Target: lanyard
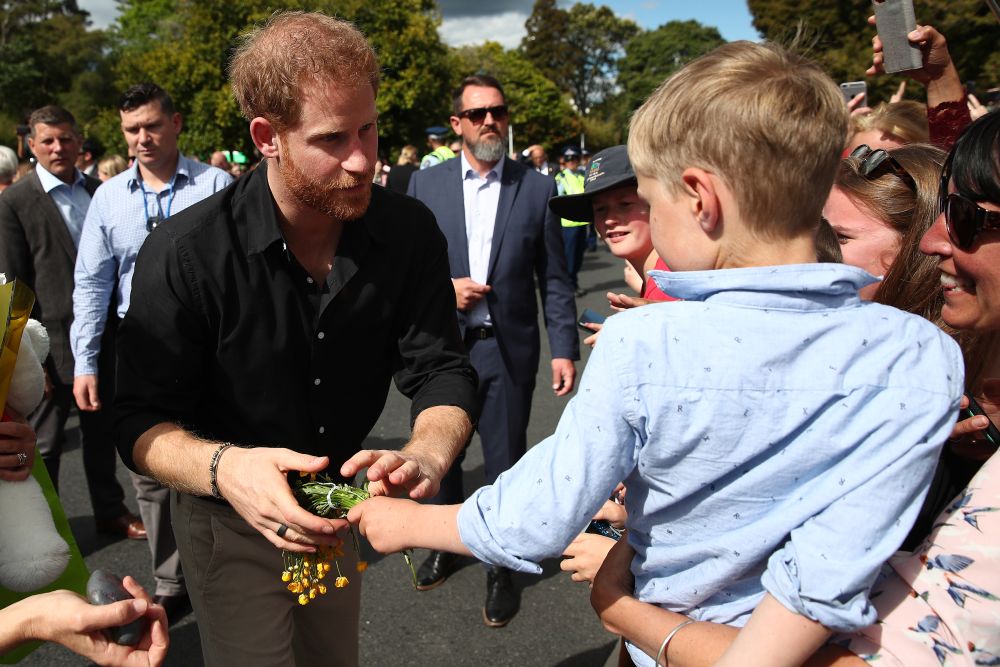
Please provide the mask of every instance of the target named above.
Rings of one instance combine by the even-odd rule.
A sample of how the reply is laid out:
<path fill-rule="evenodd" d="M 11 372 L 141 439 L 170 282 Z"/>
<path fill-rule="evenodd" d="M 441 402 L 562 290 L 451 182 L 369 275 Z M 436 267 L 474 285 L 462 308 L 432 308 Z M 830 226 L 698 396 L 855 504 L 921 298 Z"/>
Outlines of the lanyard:
<path fill-rule="evenodd" d="M 147 192 L 144 185 L 143 179 L 139 179 L 140 186 L 143 196 L 144 210 L 147 220 L 147 231 L 151 231 L 161 222 L 169 218 L 175 193 L 174 189 L 177 173 L 176 171 L 168 184 L 169 194 L 165 215 L 160 204 L 159 193 L 155 193 L 158 213 L 156 216 L 150 216 L 147 199 Z"/>

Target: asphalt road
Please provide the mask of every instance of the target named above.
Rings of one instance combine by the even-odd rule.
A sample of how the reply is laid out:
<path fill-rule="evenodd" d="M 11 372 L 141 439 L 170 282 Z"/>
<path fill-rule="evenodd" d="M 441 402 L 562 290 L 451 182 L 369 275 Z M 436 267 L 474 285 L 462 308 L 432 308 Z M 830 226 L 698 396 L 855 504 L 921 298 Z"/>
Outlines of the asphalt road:
<path fill-rule="evenodd" d="M 369 553 L 370 566 L 364 576 L 361 634 L 361 663 L 367 665 L 455 666 L 474 665 L 541 667 L 601 667 L 618 644 L 616 638 L 605 632 L 591 608 L 587 586 L 573 583 L 559 569 L 557 560 L 547 561 L 542 576 L 514 575 L 521 597 L 521 611 L 505 629 L 490 629 L 481 621 L 486 582 L 484 569 L 471 560 L 438 589 L 418 593 L 411 588 L 400 556 L 380 557 Z M 152 585 L 147 543 L 110 539 L 95 533 L 74 427 L 69 434 L 69 450 L 64 455 L 61 477 L 62 499 L 72 527 L 88 566 L 134 576 L 150 590 Z M 621 263 L 602 248 L 586 255 L 579 282 L 588 293 L 577 300 L 578 311 L 586 306 L 607 314 L 606 290 L 625 291 Z M 528 434 L 529 445 L 551 434 L 568 399 L 552 395 L 547 339 L 542 335 L 543 348 Z M 399 448 L 408 436 L 408 401 L 392 389 L 384 412 L 365 444 L 371 448 Z M 195 616 L 191 615 L 170 629 L 171 645 L 166 665 L 196 667 L 203 665 Z M 41 647 L 20 664 L 38 667 L 89 664 L 57 645 Z M 482 455 L 477 436 L 463 464 L 467 490 L 483 484 Z M 123 466 L 118 473 L 125 489 L 132 489 Z M 584 346 L 578 372 L 582 369 L 590 350 Z M 423 561 L 424 553 L 416 553 L 415 564 Z"/>

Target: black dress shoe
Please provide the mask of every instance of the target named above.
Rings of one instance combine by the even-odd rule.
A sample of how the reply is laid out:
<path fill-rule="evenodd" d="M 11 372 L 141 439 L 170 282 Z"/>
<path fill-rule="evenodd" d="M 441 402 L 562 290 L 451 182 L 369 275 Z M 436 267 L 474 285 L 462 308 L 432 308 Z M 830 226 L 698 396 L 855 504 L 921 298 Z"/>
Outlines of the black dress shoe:
<path fill-rule="evenodd" d="M 417 572 L 417 590 L 422 591 L 430 590 L 444 583 L 451 574 L 457 570 L 461 557 L 451 553 L 439 551 L 432 551 L 427 559 L 422 563 Z"/>
<path fill-rule="evenodd" d="M 487 571 L 487 594 L 483 612 L 484 621 L 487 626 L 496 628 L 503 627 L 516 615 L 519 607 L 519 601 L 511 580 L 510 570 L 499 567 L 490 567 Z"/>
<path fill-rule="evenodd" d="M 172 627 L 181 619 L 192 611 L 190 599 L 187 593 L 176 595 L 154 595 L 153 602 L 163 607 L 166 613 L 168 621 L 168 625 Z"/>

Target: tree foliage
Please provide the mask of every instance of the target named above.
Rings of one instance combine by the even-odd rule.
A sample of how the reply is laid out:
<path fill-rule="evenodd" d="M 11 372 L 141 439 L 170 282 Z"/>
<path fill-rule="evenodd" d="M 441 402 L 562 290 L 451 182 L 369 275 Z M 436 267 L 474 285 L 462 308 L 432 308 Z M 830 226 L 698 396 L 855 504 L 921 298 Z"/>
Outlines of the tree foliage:
<path fill-rule="evenodd" d="M 870 3 L 847 0 L 747 0 L 755 26 L 768 40 L 789 43 L 801 26 L 806 42 L 814 42 L 809 52 L 837 81 L 864 79 L 864 70 L 871 64 L 871 39 L 876 30 L 865 22 L 871 11 Z M 975 80 L 981 89 L 1000 84 L 1000 60 L 996 47 L 1000 40 L 1000 26 L 986 4 L 980 0 L 921 0 L 916 5 L 918 23 L 934 25 L 948 38 L 951 54 L 964 80 Z M 904 75 L 885 75 L 869 80 L 870 98 L 887 99 Z"/>
<path fill-rule="evenodd" d="M 703 25 L 693 20 L 683 21 L 671 21 L 651 31 L 642 32 L 629 41 L 625 49 L 625 55 L 618 63 L 618 85 L 621 90 L 622 105 L 627 115 L 639 107 L 659 84 L 687 63 L 725 43 L 717 28 Z"/>
<path fill-rule="evenodd" d="M 104 31 L 88 30 L 89 14 L 79 9 L 75 0 L 13 0 L 0 2 L 0 113 L 7 119 L 2 130 L 8 130 L 7 126 L 22 122 L 30 111 L 46 104 L 57 103 L 69 108 L 84 124 L 103 103 L 103 98 L 108 94 L 110 78 L 104 54 L 106 39 Z"/>
<path fill-rule="evenodd" d="M 378 51 L 382 68 L 382 82 L 379 93 L 380 135 L 384 144 L 397 145 L 410 142 L 430 116 L 439 115 L 446 105 L 449 74 L 447 52 L 436 31 L 440 21 L 433 0 L 314 0 L 303 2 L 288 0 L 197 0 L 118 0 L 122 10 L 115 32 L 117 40 L 115 78 L 119 90 L 139 81 L 153 81 L 166 88 L 185 117 L 182 149 L 204 155 L 221 148 L 251 149 L 249 134 L 228 87 L 226 68 L 239 35 L 256 22 L 263 21 L 278 9 L 317 11 L 354 21 Z"/>
<path fill-rule="evenodd" d="M 581 129 L 575 112 L 557 86 L 550 80 L 525 56 L 517 51 L 505 51 L 497 42 L 488 42 L 482 46 L 464 47 L 454 50 L 452 57 L 453 78 L 452 89 L 466 76 L 477 73 L 490 74 L 499 80 L 503 86 L 511 113 L 510 122 L 513 129 L 516 149 L 537 143 L 554 147 L 572 139 Z"/>
<path fill-rule="evenodd" d="M 564 91 L 570 94 L 576 109 L 585 116 L 614 89 L 618 60 L 624 51 L 624 45 L 641 30 L 632 20 L 618 18 L 607 6 L 596 7 L 586 3 L 578 3 L 566 10 L 559 9 L 552 0 L 537 0 L 526 24 L 526 34 L 521 47 L 524 56 Z"/>

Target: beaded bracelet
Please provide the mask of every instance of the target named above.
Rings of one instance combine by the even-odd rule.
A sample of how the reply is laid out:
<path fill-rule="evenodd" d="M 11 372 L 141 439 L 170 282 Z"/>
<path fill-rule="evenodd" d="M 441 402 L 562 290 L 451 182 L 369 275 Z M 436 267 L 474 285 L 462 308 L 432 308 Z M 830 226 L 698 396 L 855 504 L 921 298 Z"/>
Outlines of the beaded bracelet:
<path fill-rule="evenodd" d="M 229 448 L 237 445 L 227 442 L 220 445 L 215 451 L 212 456 L 209 469 L 210 475 L 210 491 L 212 496 L 217 499 L 223 499 L 217 484 L 217 472 L 219 461 L 223 452 Z"/>
<path fill-rule="evenodd" d="M 655 660 L 655 665 L 659 666 L 662 660 L 665 656 L 670 642 L 677 633 L 683 628 L 688 625 L 695 623 L 695 621 L 690 619 L 683 622 L 671 630 L 664 639 L 660 647 Z"/>

